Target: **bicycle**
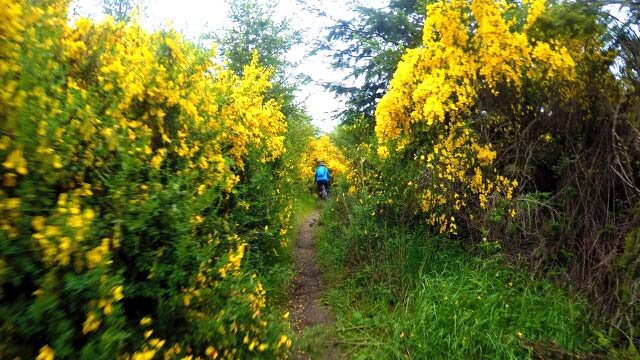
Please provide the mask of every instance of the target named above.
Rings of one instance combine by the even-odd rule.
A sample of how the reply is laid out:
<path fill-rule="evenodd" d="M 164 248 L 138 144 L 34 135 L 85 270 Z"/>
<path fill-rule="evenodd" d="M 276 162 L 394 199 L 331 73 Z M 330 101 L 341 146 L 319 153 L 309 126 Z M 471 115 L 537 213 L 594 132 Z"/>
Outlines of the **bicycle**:
<path fill-rule="evenodd" d="M 324 184 L 320 184 L 319 187 L 319 194 L 321 198 L 321 199 L 326 201 L 328 198 L 328 193 L 325 185 Z"/>

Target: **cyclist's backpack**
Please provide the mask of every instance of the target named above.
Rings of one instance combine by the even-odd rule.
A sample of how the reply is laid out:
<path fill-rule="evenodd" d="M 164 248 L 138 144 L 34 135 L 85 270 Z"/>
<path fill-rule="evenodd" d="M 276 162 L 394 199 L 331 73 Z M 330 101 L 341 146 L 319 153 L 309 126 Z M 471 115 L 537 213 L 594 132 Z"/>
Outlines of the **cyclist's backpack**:
<path fill-rule="evenodd" d="M 324 166 L 319 166 L 316 170 L 316 178 L 328 179 L 328 169 Z"/>

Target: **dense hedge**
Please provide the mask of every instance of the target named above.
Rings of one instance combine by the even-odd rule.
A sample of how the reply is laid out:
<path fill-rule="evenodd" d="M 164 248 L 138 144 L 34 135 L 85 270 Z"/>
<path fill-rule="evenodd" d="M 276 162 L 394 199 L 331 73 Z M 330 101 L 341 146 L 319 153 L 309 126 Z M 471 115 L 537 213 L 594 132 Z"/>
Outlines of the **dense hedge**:
<path fill-rule="evenodd" d="M 196 47 L 171 31 L 149 34 L 136 25 L 129 26 L 108 20 L 97 25 L 84 18 L 69 26 L 65 1 L 0 0 L 0 159 L 1 163 L 0 214 L 0 358 L 130 358 L 134 359 L 200 357 L 285 357 L 291 344 L 285 319 L 267 303 L 261 277 L 256 271 L 274 263 L 284 247 L 292 201 L 284 192 L 291 182 L 276 175 L 291 167 L 283 156 L 287 124 L 277 99 L 267 99 L 269 72 L 253 63 L 245 66 L 241 77 L 213 61 L 213 53 Z"/>
<path fill-rule="evenodd" d="M 627 24 L 615 23 L 611 13 L 599 3 L 541 1 L 453 0 L 428 3 L 421 46 L 406 51 L 383 98 L 378 102 L 375 119 L 353 119 L 340 129 L 342 146 L 354 164 L 350 192 L 370 208 L 368 215 L 390 226 L 417 227 L 423 223 L 432 232 L 442 234 L 469 245 L 503 250 L 515 263 L 527 265 L 537 275 L 553 275 L 556 280 L 585 292 L 591 300 L 619 346 L 637 349 L 640 316 L 638 216 L 640 159 L 637 55 L 638 38 L 632 24 L 639 14 L 637 5 L 625 4 Z"/>

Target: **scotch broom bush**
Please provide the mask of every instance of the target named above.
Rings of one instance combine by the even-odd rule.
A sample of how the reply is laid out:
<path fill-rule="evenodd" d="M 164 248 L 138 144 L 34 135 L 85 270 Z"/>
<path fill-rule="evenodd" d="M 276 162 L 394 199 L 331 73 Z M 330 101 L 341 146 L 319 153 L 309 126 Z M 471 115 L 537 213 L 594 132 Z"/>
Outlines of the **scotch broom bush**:
<path fill-rule="evenodd" d="M 581 2 L 476 0 L 426 1 L 422 43 L 405 51 L 372 118 L 352 116 L 340 130 L 345 151 L 354 156 L 349 189 L 345 207 L 351 225 L 359 230 L 350 238 L 347 264 L 369 264 L 391 240 L 373 231 L 373 224 L 382 223 L 384 229 L 400 227 L 402 231 L 425 231 L 458 240 L 473 251 L 478 247 L 502 253 L 515 263 L 526 265 L 535 275 L 550 276 L 559 283 L 583 293 L 594 303 L 593 322 L 605 323 L 610 332 L 598 340 L 602 346 L 628 348 L 631 355 L 638 354 L 638 281 L 637 256 L 640 252 L 637 241 L 639 188 L 638 153 L 638 63 L 628 56 L 638 50 L 638 36 L 633 25 L 639 14 L 637 5 L 621 4 L 628 18 L 617 23 L 604 3 Z M 395 29 L 386 31 L 379 41 L 396 50 Z M 363 62 L 369 69 L 378 66 L 373 62 Z M 420 19 L 422 12 L 413 14 L 412 19 Z M 367 96 L 363 90 L 356 94 Z"/>
<path fill-rule="evenodd" d="M 290 183 L 267 177 L 249 181 L 247 174 L 280 170 L 287 127 L 278 99 L 267 99 L 269 71 L 257 65 L 257 58 L 238 76 L 223 66 L 212 62 L 213 53 L 195 46 L 173 31 L 149 33 L 136 26 L 106 20 L 98 24 L 83 18 L 69 25 L 66 1 L 0 0 L 0 358 L 107 358 L 112 359 L 285 357 L 291 344 L 285 320 L 267 301 L 258 265 L 267 266 L 276 260 L 258 253 L 277 253 L 286 245 L 283 241 L 291 214 L 291 200 L 278 193 Z M 243 220 L 262 217 L 263 222 Z M 273 189 L 262 194 L 259 187 Z M 247 264 L 246 258 L 260 259 Z"/>
<path fill-rule="evenodd" d="M 420 211 L 425 212 L 427 222 L 441 233 L 457 233 L 458 223 L 477 209 L 481 211 L 500 207 L 499 200 L 510 201 L 518 182 L 493 172 L 492 166 L 497 155 L 490 143 L 482 142 L 476 128 L 493 119 L 481 119 L 481 101 L 504 92 L 517 94 L 513 106 L 524 106 L 519 100 L 523 82 L 534 83 L 544 90 L 547 84 L 570 81 L 573 77 L 574 62 L 566 48 L 551 41 L 533 40 L 526 32 L 544 9 L 544 1 L 538 0 L 523 1 L 525 17 L 507 16 L 518 6 L 505 1 L 483 0 L 455 0 L 448 2 L 438 2 L 428 5 L 422 46 L 407 51 L 398 65 L 388 91 L 380 101 L 376 110 L 376 135 L 379 141 L 378 154 L 383 160 L 392 155 L 401 159 L 410 157 L 420 165 L 413 167 L 419 171 L 411 181 L 419 195 Z"/>
<path fill-rule="evenodd" d="M 300 158 L 298 172 L 300 175 L 300 181 L 304 181 L 308 182 L 313 180 L 318 161 L 324 161 L 326 165 L 330 170 L 332 178 L 332 182 L 337 178 L 341 178 L 348 174 L 350 166 L 349 162 L 340 149 L 332 141 L 328 135 L 323 135 L 315 138 L 311 137 L 308 142 L 306 148 L 302 153 Z"/>

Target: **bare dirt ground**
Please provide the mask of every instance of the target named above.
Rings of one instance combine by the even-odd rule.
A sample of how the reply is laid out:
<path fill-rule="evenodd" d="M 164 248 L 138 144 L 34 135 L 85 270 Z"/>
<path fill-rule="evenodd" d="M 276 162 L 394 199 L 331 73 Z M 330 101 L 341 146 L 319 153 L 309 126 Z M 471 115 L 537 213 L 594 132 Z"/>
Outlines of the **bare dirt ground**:
<path fill-rule="evenodd" d="M 327 327 L 332 325 L 334 320 L 328 310 L 321 305 L 321 294 L 324 289 L 321 278 L 321 273 L 316 263 L 315 232 L 319 219 L 319 211 L 316 210 L 307 217 L 298 230 L 294 251 L 294 258 L 297 274 L 293 282 L 290 295 L 291 303 L 290 309 L 292 325 L 298 335 L 303 334 L 306 329 L 313 327 Z M 300 351 L 293 355 L 293 359 L 322 359 L 331 360 L 340 358 L 335 346 L 330 340 L 326 340 L 320 346 L 311 353 Z"/>

